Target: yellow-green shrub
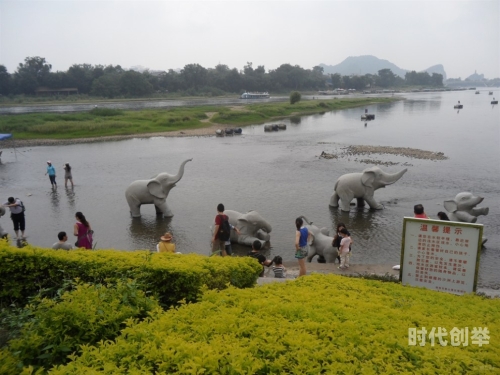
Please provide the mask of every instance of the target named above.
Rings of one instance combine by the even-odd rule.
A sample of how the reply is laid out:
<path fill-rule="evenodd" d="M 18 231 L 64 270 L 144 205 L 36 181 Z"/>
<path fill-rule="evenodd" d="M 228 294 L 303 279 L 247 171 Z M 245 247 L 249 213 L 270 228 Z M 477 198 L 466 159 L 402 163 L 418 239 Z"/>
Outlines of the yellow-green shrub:
<path fill-rule="evenodd" d="M 102 340 L 114 339 L 125 326 L 137 323 L 154 311 L 158 313 L 161 309 L 155 300 L 146 296 L 144 292 L 138 289 L 134 281 L 118 283 L 109 287 L 79 283 L 72 291 L 63 293 L 60 298 L 36 301 L 25 308 L 30 311 L 31 317 L 21 330 L 20 337 L 9 341 L 9 349 L 23 366 L 31 365 L 35 368 L 40 367 L 49 368 L 56 364 L 66 363 L 68 354 L 78 351 L 81 345 L 93 345 Z"/>
<path fill-rule="evenodd" d="M 499 373 L 500 367 L 500 300 L 490 300 L 472 295 L 458 296 L 378 281 L 346 278 L 335 275 L 314 275 L 283 283 L 269 284 L 258 288 L 238 290 L 234 288 L 206 292 L 199 303 L 186 305 L 167 311 L 155 320 L 146 321 L 123 330 L 122 335 L 113 342 L 100 343 L 98 347 L 85 347 L 81 356 L 66 365 L 52 369 L 49 374 L 56 375 L 81 373 L 126 374 L 178 373 L 183 374 L 468 374 Z M 452 347 L 439 345 L 432 347 L 428 340 L 425 346 L 408 346 L 408 329 L 414 327 L 444 327 L 449 331 L 453 328 L 487 327 L 490 332 L 490 343 L 481 347 L 475 345 Z"/>
<path fill-rule="evenodd" d="M 103 283 L 120 279 L 133 279 L 143 286 L 144 290 L 155 294 L 163 305 L 172 305 L 181 300 L 192 301 L 197 299 L 204 285 L 211 289 L 224 289 L 230 284 L 241 288 L 253 286 L 261 269 L 257 261 L 251 258 L 211 257 L 194 254 L 185 255 L 158 253 L 152 254 L 148 251 L 127 252 L 111 250 L 87 251 L 83 250 L 71 251 L 27 247 L 20 249 L 9 246 L 6 241 L 0 240 L 0 302 L 9 303 L 15 300 L 22 303 L 42 290 L 58 289 L 64 281 L 78 278 L 84 282 Z"/>
<path fill-rule="evenodd" d="M 18 361 L 13 355 L 11 352 L 5 349 L 0 349 L 0 374 L 5 375 L 17 375 L 19 374 L 21 370 L 18 366 Z"/>

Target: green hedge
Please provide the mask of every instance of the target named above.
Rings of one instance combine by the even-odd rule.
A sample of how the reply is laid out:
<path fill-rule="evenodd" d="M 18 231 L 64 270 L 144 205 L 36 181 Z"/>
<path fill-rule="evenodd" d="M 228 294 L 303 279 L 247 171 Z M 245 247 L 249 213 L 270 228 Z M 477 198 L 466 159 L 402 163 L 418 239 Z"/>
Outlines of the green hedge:
<path fill-rule="evenodd" d="M 121 279 L 132 279 L 137 281 L 146 291 L 156 296 L 162 305 L 171 306 L 183 300 L 191 302 L 197 299 L 205 285 L 210 289 L 223 289 L 230 285 L 242 288 L 254 286 L 262 267 L 256 260 L 248 257 L 210 257 L 194 254 L 179 254 L 151 253 L 147 251 L 128 252 L 111 250 L 88 251 L 84 250 L 66 251 L 27 247 L 20 249 L 8 245 L 6 241 L 0 239 L 0 303 L 6 305 L 13 302 L 26 303 L 28 298 L 43 291 L 57 290 L 67 280 L 79 279 L 84 282 L 103 284 Z"/>
<path fill-rule="evenodd" d="M 378 281 L 347 278 L 335 275 L 313 275 L 284 283 L 276 283 L 250 289 L 231 288 L 221 291 L 207 291 L 199 303 L 185 305 L 168 311 L 157 317 L 124 329 L 115 342 L 103 342 L 97 347 L 83 347 L 81 357 L 72 356 L 73 362 L 49 370 L 50 375 L 82 374 L 301 374 L 491 374 L 500 372 L 500 300 L 492 300 L 472 295 L 458 296 Z M 410 346 L 408 340 L 409 328 L 425 328 L 429 331 L 434 327 L 469 329 L 470 336 L 474 327 L 488 327 L 490 334 L 489 344 L 481 346 L 473 345 L 471 335 L 467 346 L 451 346 L 449 337 L 447 346 L 431 345 L 428 338 L 423 346 Z"/>
<path fill-rule="evenodd" d="M 66 363 L 68 355 L 79 351 L 81 345 L 93 345 L 102 340 L 110 340 L 115 338 L 124 327 L 135 324 L 151 314 L 154 316 L 162 311 L 157 302 L 138 289 L 135 281 L 119 282 L 115 285 L 106 286 L 77 283 L 72 291 L 63 293 L 60 297 L 52 299 L 44 298 L 40 300 L 35 299 L 25 308 L 29 313 L 29 320 L 23 325 L 19 337 L 12 340 L 8 343 L 8 348 L 16 360 L 16 366 L 19 370 L 26 366 L 32 366 L 36 369 L 40 367 L 48 369 L 54 365 Z M 0 361 L 11 361 L 11 358 L 6 357 Z"/>

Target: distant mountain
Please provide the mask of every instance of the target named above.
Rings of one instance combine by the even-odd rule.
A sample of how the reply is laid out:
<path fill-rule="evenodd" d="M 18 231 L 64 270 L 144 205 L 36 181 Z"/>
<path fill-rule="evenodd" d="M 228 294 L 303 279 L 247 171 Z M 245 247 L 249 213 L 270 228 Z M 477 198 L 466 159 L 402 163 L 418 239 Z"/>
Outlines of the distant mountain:
<path fill-rule="evenodd" d="M 380 69 L 390 69 L 395 74 L 403 78 L 409 70 L 403 69 L 387 60 L 380 59 L 374 56 L 368 55 L 362 56 L 350 56 L 340 63 L 336 65 L 319 64 L 319 66 L 323 67 L 325 73 L 330 74 L 337 73 L 343 75 L 354 75 L 377 74 Z M 443 65 L 439 64 L 424 70 L 428 72 L 429 74 L 436 73 L 442 74 L 445 81 L 446 75 Z"/>

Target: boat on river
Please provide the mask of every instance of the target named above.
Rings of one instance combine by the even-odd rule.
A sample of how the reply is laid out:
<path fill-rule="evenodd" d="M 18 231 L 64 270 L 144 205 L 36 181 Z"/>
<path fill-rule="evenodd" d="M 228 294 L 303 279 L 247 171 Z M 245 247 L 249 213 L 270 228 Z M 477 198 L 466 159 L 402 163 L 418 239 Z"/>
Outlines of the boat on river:
<path fill-rule="evenodd" d="M 476 91 L 475 94 L 480 94 L 480 92 L 478 91 Z"/>
<path fill-rule="evenodd" d="M 245 92 L 239 97 L 242 99 L 266 99 L 270 98 L 270 96 L 268 92 Z"/>
<path fill-rule="evenodd" d="M 493 95 L 493 91 L 489 91 L 489 95 Z"/>

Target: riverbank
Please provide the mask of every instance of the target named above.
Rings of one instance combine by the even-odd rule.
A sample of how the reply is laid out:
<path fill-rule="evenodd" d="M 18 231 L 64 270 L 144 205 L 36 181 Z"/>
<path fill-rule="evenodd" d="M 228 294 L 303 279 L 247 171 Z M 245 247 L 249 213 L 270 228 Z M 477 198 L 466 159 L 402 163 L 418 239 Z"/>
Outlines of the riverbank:
<path fill-rule="evenodd" d="M 15 147 L 27 147 L 41 145 L 70 144 L 118 140 L 127 138 L 201 136 L 214 135 L 217 128 L 236 127 L 275 121 L 286 118 L 296 117 L 381 103 L 393 102 L 402 98 L 342 98 L 344 99 L 312 100 L 300 102 L 293 105 L 285 102 L 253 103 L 242 105 L 224 105 L 181 107 L 164 109 L 126 110 L 103 108 L 95 108 L 90 111 L 75 113 L 39 113 L 1 116 L 0 133 L 11 133 L 15 136 L 13 141 L 2 144 L 2 148 Z"/>

